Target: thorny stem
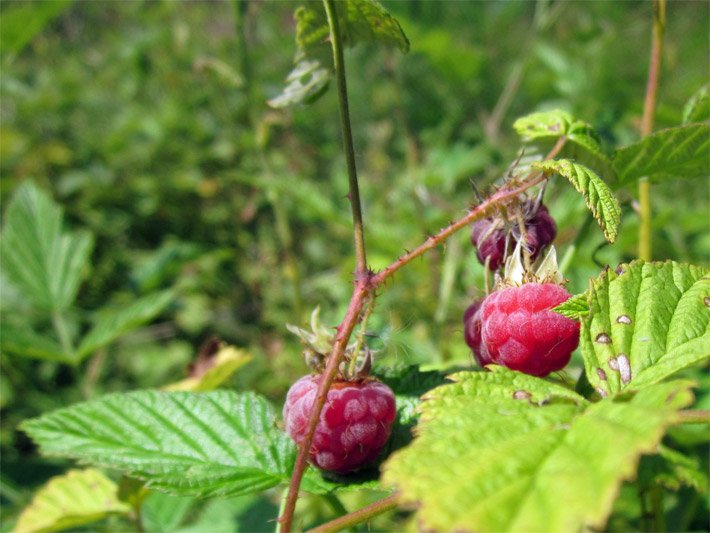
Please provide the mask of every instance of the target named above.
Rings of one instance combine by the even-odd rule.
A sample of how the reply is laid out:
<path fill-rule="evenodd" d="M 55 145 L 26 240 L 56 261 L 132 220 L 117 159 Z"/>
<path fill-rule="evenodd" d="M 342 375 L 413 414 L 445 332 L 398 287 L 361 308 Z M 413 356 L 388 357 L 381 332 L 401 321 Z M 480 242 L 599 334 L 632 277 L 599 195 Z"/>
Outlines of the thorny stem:
<path fill-rule="evenodd" d="M 685 423 L 702 424 L 706 424 L 710 423 L 710 410 L 682 410 L 677 412 L 676 419 L 676 423 L 682 424 Z"/>
<path fill-rule="evenodd" d="M 365 310 L 362 316 L 360 330 L 355 347 L 352 353 L 352 357 L 348 371 L 350 376 L 354 375 L 357 365 L 358 355 L 363 345 L 368 321 L 374 308 L 375 297 L 371 295 L 368 300 Z"/>
<path fill-rule="evenodd" d="M 335 9 L 334 0 L 324 0 L 331 30 L 331 36 L 336 64 L 336 72 L 343 76 L 338 78 L 344 141 L 348 155 L 348 175 L 350 179 L 353 207 L 353 215 L 356 223 L 355 236 L 356 256 L 358 267 L 355 273 L 355 285 L 344 319 L 337 328 L 333 349 L 328 357 L 328 361 L 318 383 L 318 391 L 310 413 L 305 437 L 299 445 L 288 489 L 288 495 L 279 515 L 280 532 L 290 533 L 301 481 L 306 470 L 308 457 L 316 428 L 331 385 L 343 358 L 348 341 L 361 317 L 362 307 L 368 297 L 403 266 L 442 243 L 457 231 L 474 221 L 482 218 L 522 193 L 547 179 L 543 172 L 532 172 L 512 188 L 504 188 L 494 193 L 459 219 L 428 238 L 418 247 L 402 256 L 386 268 L 376 274 L 368 272 L 365 261 L 364 240 L 362 236 L 362 223 L 354 157 L 350 133 L 350 124 L 347 108 L 347 93 L 345 89 L 345 74 L 342 70 L 342 61 L 338 62 L 338 56 L 342 59 Z M 545 158 L 552 159 L 559 154 L 567 141 L 565 136 L 559 138 Z M 363 253 L 357 253 L 358 234 Z M 360 232 L 356 229 L 359 220 Z M 362 260 L 363 270 L 359 269 Z"/>
<path fill-rule="evenodd" d="M 361 523 L 390 510 L 396 507 L 398 500 L 398 495 L 394 494 L 358 510 L 340 517 L 311 530 L 309 533 L 334 533 Z"/>
<path fill-rule="evenodd" d="M 653 128 L 654 115 L 655 111 L 657 90 L 659 81 L 665 23 L 666 4 L 665 0 L 653 0 L 654 20 L 652 44 L 643 113 L 640 129 L 641 136 L 644 137 L 650 134 Z M 652 259 L 651 226 L 651 189 L 647 178 L 642 178 L 639 182 L 639 214 L 640 218 L 639 239 L 639 258 L 647 261 Z"/>
<path fill-rule="evenodd" d="M 350 118 L 342 41 L 338 22 L 336 9 L 334 0 L 324 0 L 325 8 L 330 31 L 330 37 L 333 54 L 335 73 L 336 77 L 343 143 L 346 156 L 349 186 L 349 198 L 351 205 L 354 228 L 354 234 L 356 265 L 356 274 L 363 275 L 367 272 L 366 256 L 362 216 L 354 148 Z"/>
<path fill-rule="evenodd" d="M 305 437 L 298 447 L 298 452 L 292 473 L 287 500 L 279 519 L 281 523 L 281 532 L 290 533 L 299 488 L 307 465 L 307 460 L 314 433 L 327 397 L 328 391 L 336 374 L 348 341 L 355 326 L 359 321 L 364 302 L 375 290 L 396 272 L 405 265 L 443 242 L 456 232 L 474 221 L 486 216 L 500 206 L 513 199 L 528 189 L 544 181 L 546 177 L 542 172 L 532 172 L 517 187 L 501 189 L 472 209 L 463 217 L 426 239 L 424 243 L 401 257 L 379 273 L 356 277 L 353 293 L 344 318 L 338 327 L 332 351 L 328 358 L 326 367 L 321 376 L 315 400 L 311 410 Z M 566 137 L 561 137 L 545 159 L 552 159 L 560 152 L 566 141 Z"/>

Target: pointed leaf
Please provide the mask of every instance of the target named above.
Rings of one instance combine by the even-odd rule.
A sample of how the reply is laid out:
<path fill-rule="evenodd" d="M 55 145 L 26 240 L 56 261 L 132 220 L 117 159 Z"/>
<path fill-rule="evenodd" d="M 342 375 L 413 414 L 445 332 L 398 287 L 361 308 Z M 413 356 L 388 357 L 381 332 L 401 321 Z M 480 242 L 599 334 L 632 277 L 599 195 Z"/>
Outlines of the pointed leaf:
<path fill-rule="evenodd" d="M 580 342 L 588 380 L 601 395 L 615 394 L 624 389 L 638 389 L 660 381 L 676 372 L 710 357 L 710 280 L 707 269 L 673 262 L 644 262 L 640 260 L 621 266 L 621 275 L 609 269 L 592 282 L 588 294 L 591 312 L 581 322 Z"/>
<path fill-rule="evenodd" d="M 551 310 L 569 318 L 575 320 L 579 320 L 589 314 L 589 309 L 588 296 L 586 293 L 575 295 Z"/>
<path fill-rule="evenodd" d="M 513 126 L 524 142 L 542 145 L 547 148 L 561 137 L 566 137 L 566 142 L 559 154 L 560 158 L 571 159 L 592 169 L 606 178 L 610 183 L 616 179 L 611 161 L 600 144 L 598 136 L 592 126 L 586 122 L 575 118 L 570 114 L 561 110 L 553 110 L 545 112 L 534 113 L 518 119 Z"/>
<path fill-rule="evenodd" d="M 83 470 L 72 470 L 63 475 L 54 477 L 36 493 L 31 503 L 23 510 L 14 529 L 14 533 L 26 533 L 44 531 L 57 531 L 65 529 L 71 529 L 106 518 L 110 514 L 128 514 L 131 509 L 126 503 L 120 501 L 117 496 L 117 485 L 97 469 L 90 468 Z"/>
<path fill-rule="evenodd" d="M 78 350 L 78 355 L 80 359 L 89 355 L 98 349 L 106 346 L 124 334 L 151 321 L 165 309 L 174 299 L 174 293 L 170 291 L 163 291 L 140 298 L 125 308 L 103 310 L 94 326 L 83 339 Z"/>
<path fill-rule="evenodd" d="M 61 346 L 52 338 L 40 334 L 36 332 L 27 324 L 13 323 L 6 319 L 0 320 L 0 346 L 4 352 L 22 356 L 51 361 L 63 362 L 68 363 L 73 362 L 73 358 L 69 355 L 65 353 Z"/>
<path fill-rule="evenodd" d="M 295 446 L 289 437 L 275 427 L 276 413 L 266 400 L 252 393 L 237 394 L 225 391 L 203 393 L 139 391 L 125 394 L 115 394 L 55 411 L 25 422 L 21 426 L 39 446 L 42 453 L 78 459 L 82 462 L 117 469 L 147 481 L 149 486 L 180 494 L 199 496 L 236 495 L 265 490 L 289 478 L 295 454 Z"/>
<path fill-rule="evenodd" d="M 62 210 L 52 199 L 29 181 L 18 189 L 8 206 L 0 246 L 0 260 L 4 273 L 35 306 L 46 311 L 61 311 L 73 304 L 93 245 L 93 237 L 87 232 L 66 233 L 62 229 Z"/>
<path fill-rule="evenodd" d="M 411 446 L 394 454 L 384 466 L 384 484 L 395 483 L 404 503 L 414 503 L 421 528 L 443 531 L 532 531 L 561 532 L 603 527 L 621 483 L 633 476 L 640 455 L 654 450 L 678 409 L 693 401 L 688 382 L 663 383 L 645 390 L 623 403 L 608 398 L 594 405 L 560 386 L 535 378 L 504 369 L 493 372 L 462 373 L 455 376 L 457 383 L 436 389 L 428 394 L 421 406 L 422 416 L 416 438 Z"/>
<path fill-rule="evenodd" d="M 323 68 L 319 61 L 305 59 L 298 62 L 287 78 L 287 84 L 280 95 L 268 100 L 268 104 L 275 108 L 281 108 L 300 103 L 312 103 L 326 91 L 330 81 L 330 72 L 327 68 Z"/>
<path fill-rule="evenodd" d="M 216 389 L 236 372 L 240 368 L 252 360 L 252 355 L 245 351 L 236 348 L 232 346 L 226 346 L 221 348 L 214 357 L 213 365 L 208 369 L 199 377 L 191 377 L 176 383 L 171 384 L 165 387 L 165 390 L 172 391 L 184 390 L 182 391 L 204 392 Z"/>
<path fill-rule="evenodd" d="M 533 163 L 530 167 L 539 169 L 548 174 L 558 174 L 568 179 L 579 193 L 584 196 L 585 202 L 603 231 L 607 240 L 612 244 L 616 239 L 621 216 L 621 210 L 617 200 L 612 191 L 600 177 L 587 167 L 569 160 L 563 159 L 559 160 L 551 160 Z"/>
<path fill-rule="evenodd" d="M 14 54 L 18 53 L 55 18 L 71 5 L 72 0 L 42 0 L 31 2 L 14 4 L 4 10 L 0 19 L 0 48 L 4 54 L 10 53 Z"/>
<path fill-rule="evenodd" d="M 686 125 L 659 131 L 646 137 L 635 143 L 617 150 L 613 159 L 613 164 L 618 176 L 619 184 L 626 185 L 634 182 L 644 176 L 653 181 L 660 181 L 675 178 L 707 177 L 710 166 L 710 124 L 702 123 Z"/>
<path fill-rule="evenodd" d="M 684 107 L 683 116 L 683 124 L 686 124 L 694 122 L 701 122 L 710 120 L 710 85 L 705 85 L 698 90 L 689 100 Z"/>

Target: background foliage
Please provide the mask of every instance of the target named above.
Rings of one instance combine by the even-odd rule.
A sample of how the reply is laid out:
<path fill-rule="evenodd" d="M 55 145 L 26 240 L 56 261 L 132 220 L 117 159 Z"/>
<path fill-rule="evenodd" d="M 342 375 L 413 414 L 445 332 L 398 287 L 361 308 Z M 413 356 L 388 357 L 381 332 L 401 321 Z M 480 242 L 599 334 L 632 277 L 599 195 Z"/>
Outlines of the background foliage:
<path fill-rule="evenodd" d="M 215 335 L 242 349 L 248 362 L 227 384 L 239 391 L 256 390 L 279 404 L 288 385 L 304 371 L 297 339 L 286 331 L 285 323 L 302 324 L 317 304 L 325 324 L 339 322 L 351 288 L 352 246 L 345 170 L 333 90 L 311 105 L 273 110 L 266 101 L 281 94 L 296 51 L 292 2 L 211 3 L 147 2 L 81 3 L 35 2 L 29 20 L 24 2 L 2 3 L 2 76 L 0 80 L 0 189 L 4 221 L 9 221 L 10 198 L 33 181 L 47 197 L 28 195 L 48 215 L 50 197 L 64 210 L 62 233 L 88 258 L 76 275 L 77 294 L 57 294 L 55 301 L 28 300 L 4 263 L 0 305 L 3 327 L 25 325 L 53 342 L 51 349 L 67 355 L 60 333 L 78 341 L 71 365 L 27 356 L 20 347 L 3 344 L 0 381 L 3 529 L 10 529 L 35 488 L 70 464 L 40 457 L 18 425 L 24 419 L 109 392 L 161 387 L 181 380 L 203 341 Z M 470 183 L 482 190 L 500 176 L 519 149 L 513 119 L 536 110 L 562 108 L 594 125 L 605 148 L 637 140 L 649 45 L 650 5 L 645 2 L 384 2 L 411 41 L 408 55 L 364 43 L 346 54 L 370 267 L 377 270 L 448 222 L 476 200 Z M 468 350 L 462 341 L 461 313 L 474 297 L 482 295 L 483 272 L 464 231 L 442 248 L 409 266 L 383 292 L 370 323 L 382 370 L 416 363 L 439 367 L 470 364 Z M 615 245 L 605 245 L 579 196 L 559 180 L 548 189 L 547 202 L 561 229 L 556 244 L 561 253 L 575 251 L 563 265 L 573 293 L 582 292 L 603 267 L 635 258 L 637 227 L 631 192 L 621 189 L 621 228 Z M 656 129 L 683 123 L 685 102 L 708 80 L 708 7 L 696 2 L 672 2 L 669 7 Z M 706 265 L 710 257 L 706 180 L 678 180 L 654 188 L 654 257 Z M 144 521 L 151 530 L 193 530 L 227 524 L 247 531 L 263 529 L 277 512 L 273 494 L 198 504 L 194 500 L 151 493 L 144 505 Z M 707 528 L 707 499 L 684 487 L 676 498 L 696 498 L 699 511 L 693 516 L 675 516 L 673 497 L 665 501 L 676 526 Z M 634 528 L 638 502 L 623 491 L 609 525 L 613 529 Z M 312 497 L 301 503 L 300 515 L 314 523 L 332 517 L 331 500 Z M 677 445 L 706 446 L 700 432 L 684 428 L 671 433 Z M 707 375 L 688 373 L 701 380 L 697 406 L 709 406 Z M 377 495 L 351 494 L 344 501 L 354 508 Z M 380 518 L 382 528 L 400 523 L 395 515 Z M 574 377 L 584 366 L 578 355 L 569 371 Z M 127 326 L 111 337 L 107 323 Z M 120 527 L 120 519 L 108 517 L 103 525 Z M 29 242 L 20 234 L 15 249 Z M 13 239 L 3 232 L 3 248 Z"/>

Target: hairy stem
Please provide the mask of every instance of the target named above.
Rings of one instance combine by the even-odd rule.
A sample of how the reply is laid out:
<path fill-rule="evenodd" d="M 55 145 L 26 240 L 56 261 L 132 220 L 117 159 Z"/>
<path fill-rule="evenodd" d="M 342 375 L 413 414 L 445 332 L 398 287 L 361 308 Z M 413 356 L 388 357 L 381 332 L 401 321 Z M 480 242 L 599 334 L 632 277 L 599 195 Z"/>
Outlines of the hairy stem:
<path fill-rule="evenodd" d="M 677 412 L 676 419 L 676 423 L 681 424 L 685 424 L 689 423 L 694 424 L 706 424 L 710 423 L 710 410 L 682 410 Z"/>
<path fill-rule="evenodd" d="M 310 533 L 334 533 L 354 526 L 392 509 L 396 507 L 398 499 L 398 495 L 394 494 L 354 512 L 340 517 L 311 530 Z"/>
<path fill-rule="evenodd" d="M 363 275 L 367 270 L 365 246 L 362 216 L 354 148 L 350 118 L 342 40 L 334 0 L 324 0 L 325 8 L 330 31 L 330 38 L 332 47 L 337 88 L 344 150 L 345 150 L 349 184 L 349 198 L 351 205 L 354 228 L 354 237 L 356 261 L 356 274 Z"/>
<path fill-rule="evenodd" d="M 652 44 L 643 113 L 640 130 L 642 137 L 649 135 L 652 131 L 655 111 L 660 72 L 665 24 L 665 17 L 666 5 L 665 0 L 653 0 L 654 18 Z M 652 249 L 651 232 L 652 226 L 651 191 L 650 184 L 647 178 L 642 178 L 639 182 L 639 202 L 640 206 L 639 213 L 640 218 L 639 241 L 639 258 L 646 260 L 652 260 Z"/>

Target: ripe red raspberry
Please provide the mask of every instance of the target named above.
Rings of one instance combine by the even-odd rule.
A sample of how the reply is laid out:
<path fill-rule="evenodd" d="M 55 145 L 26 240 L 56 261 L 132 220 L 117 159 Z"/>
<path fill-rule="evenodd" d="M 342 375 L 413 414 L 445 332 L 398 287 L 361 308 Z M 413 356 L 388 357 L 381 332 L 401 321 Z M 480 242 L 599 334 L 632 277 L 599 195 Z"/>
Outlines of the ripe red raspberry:
<path fill-rule="evenodd" d="M 480 311 L 483 300 L 478 300 L 468 307 L 464 313 L 463 319 L 464 325 L 464 338 L 466 343 L 471 349 L 477 363 L 482 367 L 493 362 L 490 357 L 487 351 L 481 342 L 481 315 Z"/>
<path fill-rule="evenodd" d="M 580 324 L 550 310 L 568 299 L 570 295 L 565 289 L 558 285 L 550 283 L 528 283 L 520 286 L 499 290 L 489 295 L 484 301 L 480 309 L 482 324 L 481 337 L 482 343 L 494 363 L 532 375 L 541 377 L 562 368 L 569 362 L 571 354 L 578 345 Z"/>
<path fill-rule="evenodd" d="M 390 436 L 391 427 L 396 415 L 395 398 L 391 388 L 378 381 L 370 378 L 359 382 L 335 381 L 330 389 L 315 432 L 309 455 L 310 461 L 320 469 L 343 474 L 357 470 L 372 463 L 381 452 Z M 288 392 L 283 412 L 286 431 L 298 445 L 305 437 L 309 417 L 317 392 L 319 375 L 307 375 L 294 383 Z"/>

